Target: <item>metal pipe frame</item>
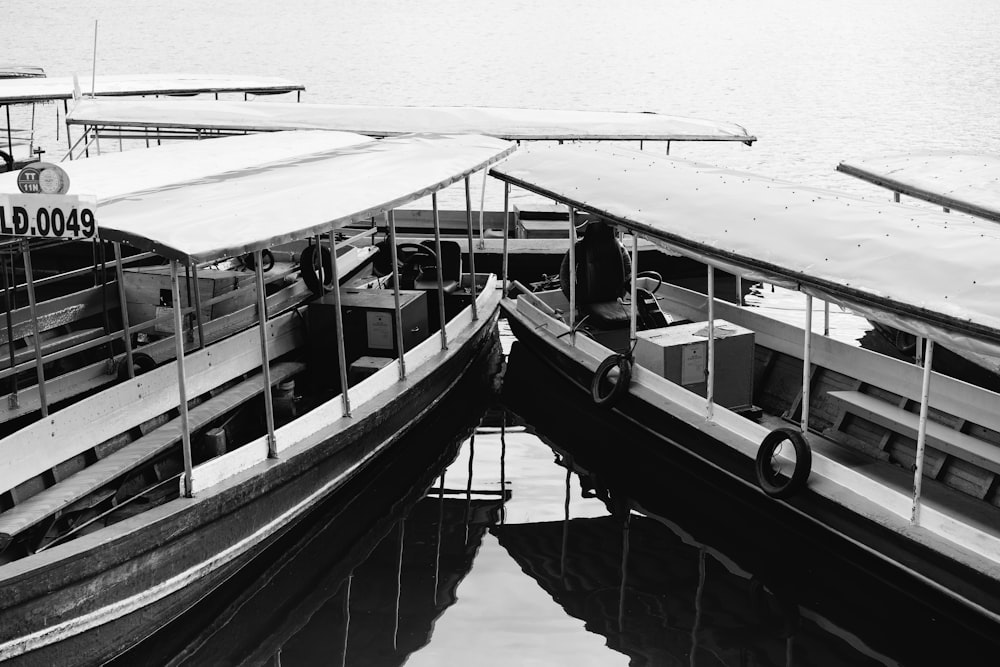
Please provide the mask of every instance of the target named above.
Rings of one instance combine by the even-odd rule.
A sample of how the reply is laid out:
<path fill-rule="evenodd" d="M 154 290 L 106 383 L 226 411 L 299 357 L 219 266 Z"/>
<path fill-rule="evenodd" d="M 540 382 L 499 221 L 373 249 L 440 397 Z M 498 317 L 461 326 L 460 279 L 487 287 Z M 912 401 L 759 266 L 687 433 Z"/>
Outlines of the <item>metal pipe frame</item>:
<path fill-rule="evenodd" d="M 277 458 L 274 418 L 273 398 L 271 394 L 271 380 L 267 340 L 268 336 L 268 321 L 262 264 L 262 250 L 254 251 L 257 292 L 257 301 L 261 354 L 261 366 L 264 382 L 265 416 L 267 425 L 268 453 L 268 458 Z"/>
<path fill-rule="evenodd" d="M 708 420 L 712 420 L 714 415 L 715 338 L 714 333 L 714 321 L 715 279 L 714 268 L 709 264 L 707 268 L 708 326 L 708 336 L 706 370 L 706 414 Z"/>
<path fill-rule="evenodd" d="M 130 326 L 125 293 L 124 288 L 124 275 L 120 242 L 114 242 L 117 287 L 118 287 L 119 305 L 122 323 L 123 338 L 125 353 L 125 360 L 128 376 L 130 379 L 135 377 L 134 361 L 132 355 L 131 337 L 129 332 Z"/>
<path fill-rule="evenodd" d="M 396 245 L 396 236 L 394 212 L 389 210 L 386 214 L 387 225 L 389 230 L 391 251 L 395 314 L 395 333 L 397 341 L 396 348 L 398 352 L 399 364 L 399 375 L 401 380 L 406 379 L 406 373 L 402 335 L 401 307 L 400 302 L 400 279 L 398 269 L 398 255 Z"/>
<path fill-rule="evenodd" d="M 5 252 L 0 255 L 0 271 L 2 271 L 2 278 L 5 306 L 5 316 L 7 335 L 7 341 L 9 361 L 9 365 L 12 370 L 16 364 L 16 359 L 13 342 L 13 325 L 12 316 L 13 306 L 10 292 L 12 279 L 8 280 L 7 265 L 7 253 Z M 18 407 L 17 382 L 16 374 L 12 374 L 10 384 L 11 388 L 8 400 L 11 408 Z M 11 263 L 13 263 L 13 256 L 11 253 Z"/>
<path fill-rule="evenodd" d="M 183 338 L 181 334 L 182 330 L 182 315 L 180 305 L 180 295 L 178 261 L 171 259 L 171 287 L 172 295 L 175 350 L 178 378 L 179 409 L 182 429 L 182 451 L 185 471 L 183 484 L 185 497 L 192 498 L 192 472 L 193 468 L 189 417 L 188 410 Z"/>
<path fill-rule="evenodd" d="M 22 249 L 25 266 L 26 279 L 29 308 L 33 331 L 33 342 L 35 353 L 35 362 L 41 413 L 42 417 L 48 417 L 48 408 L 45 383 L 44 364 L 41 348 L 40 332 L 38 328 L 37 305 L 35 295 L 29 242 L 25 239 L 22 243 Z M 10 341 L 11 346 L 14 341 Z"/>
<path fill-rule="evenodd" d="M 351 407 L 348 389 L 348 371 L 346 359 L 345 343 L 343 333 L 342 303 L 339 285 L 339 274 L 338 259 L 335 250 L 335 229 L 331 227 L 328 243 L 331 256 L 331 276 L 334 287 L 332 291 L 334 296 L 335 314 L 335 321 L 337 329 L 337 336 L 338 364 L 342 391 L 341 389 L 344 415 L 351 416 Z"/>
<path fill-rule="evenodd" d="M 807 293 L 806 298 L 803 349 L 802 384 L 802 394 L 800 416 L 800 428 L 803 434 L 808 432 L 810 397 L 812 332 L 813 314 L 813 297 Z"/>
<path fill-rule="evenodd" d="M 571 344 L 575 345 L 576 298 L 576 219 L 576 214 L 573 206 L 567 206 L 568 211 L 569 231 L 569 274 L 570 290 L 569 318 L 570 338 Z"/>
<path fill-rule="evenodd" d="M 504 187 L 503 230 L 502 277 L 503 283 L 503 295 L 507 295 L 508 285 L 508 253 L 509 223 L 508 219 L 509 211 L 509 206 L 510 184 L 505 182 Z"/>
<path fill-rule="evenodd" d="M 447 319 L 445 309 L 445 300 L 444 289 L 440 221 L 437 193 L 432 193 L 432 202 L 436 264 L 438 291 L 437 295 L 439 311 L 439 321 L 441 341 L 441 350 L 448 350 L 447 330 L 446 329 Z"/>
<path fill-rule="evenodd" d="M 921 500 L 921 493 L 925 454 L 926 431 L 928 418 L 930 387 L 934 346 L 934 341 L 928 338 L 925 364 L 923 369 L 921 399 L 916 447 L 916 455 L 913 486 L 913 500 L 911 512 L 911 522 L 918 526 L 920 522 Z"/>
<path fill-rule="evenodd" d="M 485 249 L 485 229 L 484 218 L 485 198 L 485 194 L 487 178 L 487 169 L 483 169 L 483 177 L 481 191 L 481 196 L 479 214 L 479 234 L 480 232 L 479 245 L 479 249 Z"/>
<path fill-rule="evenodd" d="M 631 262 L 630 327 L 630 350 L 634 349 L 637 342 L 637 296 L 638 234 L 633 231 L 632 238 Z"/>
<path fill-rule="evenodd" d="M 473 234 L 472 216 L 470 186 L 470 177 L 466 176 L 464 180 L 465 186 L 467 229 L 469 256 L 469 265 L 470 287 L 472 299 L 472 318 L 474 322 L 478 319 L 477 290 L 475 264 L 475 254 Z"/>

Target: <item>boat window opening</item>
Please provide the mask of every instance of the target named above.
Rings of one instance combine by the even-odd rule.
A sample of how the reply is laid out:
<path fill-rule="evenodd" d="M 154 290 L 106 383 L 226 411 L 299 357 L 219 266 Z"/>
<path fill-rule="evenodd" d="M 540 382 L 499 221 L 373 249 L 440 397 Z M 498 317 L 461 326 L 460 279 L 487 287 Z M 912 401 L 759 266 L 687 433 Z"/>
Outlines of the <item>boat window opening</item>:
<path fill-rule="evenodd" d="M 191 263 L 191 270 L 194 286 L 194 318 L 198 334 L 197 349 L 201 349 L 205 346 L 204 335 L 204 331 L 203 310 L 200 283 L 198 276 L 198 265 L 195 263 Z"/>
<path fill-rule="evenodd" d="M 119 307 L 122 326 L 125 355 L 124 359 L 127 371 L 127 376 L 130 380 L 135 377 L 135 370 L 132 352 L 132 345 L 130 333 L 130 324 L 124 288 L 124 274 L 121 247 L 120 242 L 113 242 L 115 255 L 116 277 L 118 287 Z M 201 331 L 198 336 L 203 337 Z"/>
<path fill-rule="evenodd" d="M 482 179 L 481 192 L 479 211 L 479 246 L 481 250 L 486 248 L 485 239 L 486 235 L 484 218 L 485 200 L 486 185 L 488 173 L 488 169 L 484 169 L 482 173 L 483 177 Z"/>
<path fill-rule="evenodd" d="M 178 384 L 179 408 L 181 423 L 182 448 L 184 467 L 183 489 L 185 497 L 192 498 L 192 460 L 191 439 L 187 398 L 187 394 L 183 337 L 182 332 L 182 320 L 179 281 L 178 259 L 170 262 L 170 276 L 173 306 L 173 319 L 175 354 L 177 368 Z"/>
<path fill-rule="evenodd" d="M 26 278 L 28 300 L 33 333 L 32 338 L 35 355 L 35 362 L 41 413 L 42 417 L 48 417 L 48 406 L 45 383 L 44 362 L 42 354 L 40 329 L 38 321 L 37 305 L 33 278 L 30 245 L 25 239 L 22 243 L 22 249 Z M 13 346 L 13 340 L 8 342 Z"/>
<path fill-rule="evenodd" d="M 335 323 L 337 332 L 344 332 L 343 321 L 338 258 L 335 246 L 335 227 L 331 227 L 328 242 L 331 258 L 331 281 L 333 285 Z M 351 404 L 349 394 L 348 372 L 344 334 L 338 333 L 336 340 L 338 359 L 338 370 L 340 378 L 343 412 L 345 416 L 351 417 Z M 320 285 L 324 284 L 321 278 Z"/>

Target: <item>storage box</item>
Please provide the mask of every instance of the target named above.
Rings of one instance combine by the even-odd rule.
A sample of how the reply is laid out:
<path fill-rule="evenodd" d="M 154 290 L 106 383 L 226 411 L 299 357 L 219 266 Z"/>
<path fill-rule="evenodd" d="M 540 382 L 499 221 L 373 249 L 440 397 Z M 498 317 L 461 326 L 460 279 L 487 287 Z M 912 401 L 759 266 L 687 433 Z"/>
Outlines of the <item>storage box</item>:
<path fill-rule="evenodd" d="M 351 363 L 348 372 L 348 381 L 349 385 L 353 385 L 376 373 L 378 371 L 390 364 L 393 360 L 387 357 L 381 357 L 363 356 Z"/>
<path fill-rule="evenodd" d="M 170 266 L 128 267 L 123 272 L 123 286 L 130 325 L 147 321 L 173 312 Z M 197 287 L 203 304 L 216 297 L 253 285 L 255 278 L 251 272 L 203 269 L 198 274 Z M 256 290 L 251 288 L 217 303 L 202 306 L 201 316 L 205 322 L 231 313 L 256 302 Z M 183 309 L 188 307 L 188 288 L 183 273 L 180 277 L 180 298 Z M 156 325 L 155 330 L 159 333 L 173 333 L 173 320 Z M 194 301 L 194 281 L 192 280 L 190 300 Z"/>
<path fill-rule="evenodd" d="M 532 204 L 526 205 L 519 205 L 515 204 L 513 208 L 515 219 L 515 232 L 516 238 L 534 239 L 545 238 L 569 238 L 568 215 L 566 207 L 561 205 Z"/>
<path fill-rule="evenodd" d="M 397 357 L 394 290 L 371 289 L 353 290 L 341 290 L 341 298 L 346 360 L 348 367 L 361 357 Z M 319 387 L 339 389 L 339 374 L 335 301 L 335 295 L 331 293 L 312 301 L 308 306 L 310 366 Z M 400 290 L 400 297 L 404 351 L 410 350 L 429 336 L 427 294 L 419 290 Z"/>
<path fill-rule="evenodd" d="M 636 363 L 701 396 L 707 395 L 708 322 L 698 322 L 637 332 L 635 355 Z M 753 400 L 754 333 L 750 330 L 717 318 L 714 322 L 715 352 L 715 376 L 713 397 L 716 404 L 731 409 L 751 407 Z"/>

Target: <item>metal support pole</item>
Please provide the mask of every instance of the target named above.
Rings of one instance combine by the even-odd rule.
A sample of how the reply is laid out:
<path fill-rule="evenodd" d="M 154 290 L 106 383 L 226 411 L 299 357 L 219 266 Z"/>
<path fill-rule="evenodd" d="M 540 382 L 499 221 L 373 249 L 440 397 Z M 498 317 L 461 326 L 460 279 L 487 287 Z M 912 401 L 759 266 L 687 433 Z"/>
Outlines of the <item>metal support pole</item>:
<path fill-rule="evenodd" d="M 135 372 L 130 332 L 130 325 L 127 308 L 127 302 L 124 287 L 124 279 L 123 264 L 120 243 L 114 242 L 117 287 L 122 325 L 126 368 L 130 379 L 135 377 Z"/>
<path fill-rule="evenodd" d="M 194 286 L 195 321 L 198 334 L 198 350 L 202 349 L 205 345 L 203 316 L 199 281 L 198 276 L 198 269 L 196 264 L 192 263 L 191 267 Z"/>
<path fill-rule="evenodd" d="M 913 488 L 913 501 L 911 513 L 911 522 L 918 526 L 920 521 L 921 499 L 921 490 L 923 473 L 927 422 L 928 418 L 931 372 L 934 347 L 934 340 L 927 339 L 926 362 L 924 366 L 922 381 L 921 404 L 919 416 Z"/>
<path fill-rule="evenodd" d="M 275 434 L 273 400 L 271 393 L 271 378 L 269 364 L 268 341 L 268 322 L 262 264 L 262 250 L 254 250 L 256 282 L 258 321 L 261 352 L 261 367 L 264 383 L 265 415 L 266 419 L 268 440 L 268 457 L 277 459 L 277 454 Z"/>
<path fill-rule="evenodd" d="M 479 247 L 481 249 L 485 249 L 485 230 L 484 217 L 485 195 L 487 176 L 487 169 L 483 169 L 483 178 L 481 190 L 481 197 L 479 213 L 479 230 L 480 234 Z"/>
<path fill-rule="evenodd" d="M 12 314 L 14 304 L 11 298 L 11 283 L 17 281 L 13 278 L 8 279 L 7 255 L 5 251 L 0 257 L 0 270 L 2 270 L 2 276 L 5 306 L 5 314 L 9 363 L 10 369 L 14 368 L 16 364 L 14 348 L 13 319 Z M 18 397 L 17 374 L 13 372 L 10 377 L 10 392 L 8 400 L 9 408 L 18 408 Z M 13 255 L 11 255 L 11 265 L 13 265 Z"/>
<path fill-rule="evenodd" d="M 507 295 L 508 273 L 508 250 L 509 228 L 508 220 L 510 187 L 510 183 L 504 183 L 503 231 L 503 248 L 502 263 L 503 285 L 503 295 Z"/>
<path fill-rule="evenodd" d="M 192 483 L 192 458 L 190 429 L 187 400 L 184 355 L 184 346 L 182 334 L 182 322 L 179 281 L 178 260 L 171 260 L 171 283 L 173 310 L 175 351 L 178 377 L 179 407 L 182 430 L 182 447 L 184 467 L 184 496 L 189 498 L 193 496 Z"/>
<path fill-rule="evenodd" d="M 634 349 L 637 339 L 637 292 L 638 238 L 637 232 L 633 231 L 632 236 L 631 263 L 630 326 L 630 349 Z"/>
<path fill-rule="evenodd" d="M 398 261 L 396 245 L 396 235 L 394 215 L 394 211 L 388 211 L 386 215 L 388 228 L 389 228 L 393 278 L 395 312 L 395 331 L 399 361 L 399 369 L 400 380 L 405 379 L 406 374 L 402 335 L 402 328 L 400 298 L 400 279 L 398 271 Z"/>
<path fill-rule="evenodd" d="M 465 189 L 467 220 L 467 229 L 469 256 L 469 265 L 470 287 L 472 299 L 472 320 L 478 320 L 477 292 L 475 264 L 475 255 L 473 235 L 472 218 L 470 191 L 470 177 L 466 176 L 464 180 L 465 184 Z"/>
<path fill-rule="evenodd" d="M 915 361 L 916 365 L 920 366 L 924 366 L 924 352 L 923 337 L 917 336 L 915 340 Z"/>
<path fill-rule="evenodd" d="M 331 278 L 334 286 L 333 290 L 335 310 L 335 318 L 337 333 L 338 366 L 339 368 L 344 416 L 350 416 L 351 408 L 348 390 L 348 374 L 343 327 L 341 296 L 339 285 L 339 269 L 334 240 L 335 236 L 335 229 L 331 227 L 329 239 L 329 248 L 331 255 Z"/>
<path fill-rule="evenodd" d="M 436 261 L 436 268 L 438 288 L 437 296 L 439 312 L 439 321 L 442 350 L 448 350 L 448 345 L 446 327 L 447 319 L 445 309 L 445 302 L 443 276 L 443 268 L 441 242 L 440 221 L 437 194 L 436 192 L 432 194 L 432 203 Z"/>
<path fill-rule="evenodd" d="M 715 314 L 714 310 L 715 290 L 715 281 L 714 268 L 710 264 L 707 268 L 708 326 L 708 336 L 706 370 L 706 405 L 707 419 L 711 420 L 714 416 L 714 379 L 715 347 L 714 324 Z"/>
<path fill-rule="evenodd" d="M 321 237 L 318 233 L 315 237 L 316 251 L 313 256 L 313 261 L 318 263 L 317 271 L 318 283 L 320 287 L 320 293 L 324 295 L 326 290 L 325 283 L 324 268 L 322 260 L 322 250 Z"/>
<path fill-rule="evenodd" d="M 803 352 L 802 383 L 802 393 L 800 419 L 800 427 L 803 434 L 808 432 L 811 375 L 811 351 L 812 329 L 813 301 L 812 296 L 807 294 L 806 300 Z"/>
<path fill-rule="evenodd" d="M 576 296 L 576 281 L 577 277 L 576 264 L 576 218 L 575 211 L 572 206 L 568 206 L 569 236 L 569 270 L 570 292 L 569 317 L 570 337 L 571 343 L 575 345 Z"/>
<path fill-rule="evenodd" d="M 828 301 L 824 301 L 824 336 L 830 336 L 830 305 Z"/>
<path fill-rule="evenodd" d="M 738 306 L 744 306 L 743 292 L 742 283 L 742 278 L 739 274 L 736 277 L 736 302 Z"/>
<path fill-rule="evenodd" d="M 37 316 L 37 306 L 34 289 L 33 276 L 29 243 L 26 239 L 22 244 L 22 249 L 25 266 L 27 293 L 28 293 L 30 317 L 32 321 L 36 371 L 41 413 L 44 418 L 48 415 L 48 411 L 43 360 L 42 355 L 40 335 Z M 8 342 L 13 345 L 13 340 Z"/>

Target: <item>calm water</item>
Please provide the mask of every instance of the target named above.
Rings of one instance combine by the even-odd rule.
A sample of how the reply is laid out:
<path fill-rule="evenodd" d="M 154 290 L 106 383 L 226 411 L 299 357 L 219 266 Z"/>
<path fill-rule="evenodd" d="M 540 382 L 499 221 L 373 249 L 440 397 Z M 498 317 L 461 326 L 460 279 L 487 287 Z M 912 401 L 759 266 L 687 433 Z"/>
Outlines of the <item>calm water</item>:
<path fill-rule="evenodd" d="M 424 434 L 428 475 L 417 480 L 392 471 L 359 490 L 354 509 L 334 505 L 301 536 L 300 559 L 263 563 L 213 604 L 231 615 L 194 616 L 148 650 L 149 664 L 164 662 L 180 645 L 192 664 L 238 662 L 284 664 L 550 665 L 683 664 L 967 664 L 942 657 L 968 639 L 943 619 L 911 618 L 893 592 L 811 547 L 790 564 L 754 531 L 775 530 L 759 517 L 749 528 L 725 522 L 731 513 L 704 490 L 671 504 L 656 480 L 615 486 L 614 503 L 581 495 L 593 474 L 567 453 L 602 427 L 580 417 L 545 423 L 558 390 L 537 382 L 522 387 L 538 392 L 527 408 L 509 393 L 505 402 L 525 419 L 493 410 L 490 425 L 514 424 L 502 434 L 492 427 L 459 445 L 469 414 Z M 0 61 L 41 65 L 53 76 L 90 73 L 97 19 L 97 72 L 199 72 L 285 76 L 307 85 L 304 101 L 385 104 L 515 106 L 653 111 L 738 122 L 761 140 L 754 146 L 674 144 L 672 153 L 885 201 L 887 193 L 833 171 L 839 160 L 892 151 L 924 149 L 1000 152 L 997 118 L 1000 5 L 969 0 L 796 1 L 695 3 L 672 0 L 510 2 L 373 0 L 368 2 L 228 0 L 158 3 L 117 0 L 2 0 L 0 9 L 4 38 Z M 792 320 L 801 317 L 800 296 L 763 292 L 757 304 Z M 853 341 L 863 332 L 863 325 L 834 309 L 833 334 Z M 776 564 L 795 570 L 796 595 L 788 596 L 770 579 Z M 38 115 L 44 145 L 57 148 L 54 107 Z M 212 629 L 191 640 L 191 626 Z"/>

